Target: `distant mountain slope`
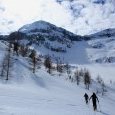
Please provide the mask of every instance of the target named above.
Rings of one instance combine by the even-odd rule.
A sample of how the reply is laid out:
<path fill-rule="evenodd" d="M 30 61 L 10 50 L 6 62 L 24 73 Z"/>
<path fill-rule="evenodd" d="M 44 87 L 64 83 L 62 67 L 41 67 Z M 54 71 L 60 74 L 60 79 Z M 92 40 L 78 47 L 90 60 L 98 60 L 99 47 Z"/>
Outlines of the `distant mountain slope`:
<path fill-rule="evenodd" d="M 14 32 L 12 39 L 16 39 L 15 38 L 20 36 L 21 38 L 20 44 L 21 43 L 27 45 L 32 48 L 36 50 L 39 54 L 45 55 L 49 55 L 53 58 L 60 58 L 62 62 L 66 63 L 77 64 L 86 64 L 90 62 L 103 63 L 114 63 L 115 61 L 115 50 L 114 52 L 115 46 L 115 29 L 107 29 L 97 33 L 89 35 L 90 36 L 79 36 L 72 33 L 62 28 L 57 27 L 54 25 L 44 21 L 38 21 L 31 24 L 25 25 L 21 28 L 20 28 L 18 32 Z"/>
<path fill-rule="evenodd" d="M 59 58 L 65 62 L 65 63 L 69 62 L 73 64 L 76 63 L 88 63 L 87 54 L 86 56 L 85 48 L 88 47 L 86 42 L 82 41 L 89 38 L 85 36 L 79 36 L 72 33 L 62 28 L 58 27 L 57 27 L 54 25 L 44 21 L 38 21 L 31 24 L 26 25 L 19 29 L 19 32 L 25 34 L 24 40 L 25 38 L 26 42 L 23 42 L 23 39 L 21 43 L 25 43 L 30 46 L 37 50 L 40 54 L 45 55 L 49 55 L 53 58 Z M 77 44 L 75 43 L 78 42 Z M 81 55 L 78 55 L 79 54 Z"/>
<path fill-rule="evenodd" d="M 89 57 L 92 61 L 100 63 L 111 63 L 115 62 L 115 29 L 107 29 L 105 30 L 104 30 L 100 32 L 90 35 L 89 38 L 92 39 L 88 41 L 88 43 L 90 47 L 90 48 L 87 49 Z"/>
<path fill-rule="evenodd" d="M 90 38 L 98 38 L 101 37 L 99 38 L 106 37 L 110 37 L 115 36 L 115 29 L 114 28 L 112 29 L 107 29 L 93 34 L 89 35 Z"/>
<path fill-rule="evenodd" d="M 59 39 L 63 41 L 63 40 L 67 39 L 65 40 L 69 39 L 67 40 L 73 40 L 75 41 L 80 40 L 83 38 L 80 36 L 78 36 L 62 28 L 58 27 L 57 27 L 54 25 L 50 23 L 43 21 L 39 21 L 35 22 L 31 24 L 24 25 L 23 27 L 19 29 L 19 32 L 25 33 L 27 36 L 34 36 L 38 37 L 39 35 L 39 39 L 41 37 L 45 39 L 46 37 L 46 39 L 49 38 L 51 40 L 55 40 L 53 41 L 58 40 L 59 40 Z"/>

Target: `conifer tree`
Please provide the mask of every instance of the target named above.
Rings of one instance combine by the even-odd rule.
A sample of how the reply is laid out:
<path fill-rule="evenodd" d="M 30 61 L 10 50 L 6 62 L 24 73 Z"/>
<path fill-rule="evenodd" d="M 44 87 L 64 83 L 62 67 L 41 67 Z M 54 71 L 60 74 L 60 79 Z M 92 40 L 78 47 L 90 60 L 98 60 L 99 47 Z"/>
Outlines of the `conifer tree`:
<path fill-rule="evenodd" d="M 89 72 L 90 71 L 86 71 L 84 74 L 84 83 L 86 87 L 86 89 L 90 90 L 89 89 L 89 87 L 91 83 L 91 76 Z"/>

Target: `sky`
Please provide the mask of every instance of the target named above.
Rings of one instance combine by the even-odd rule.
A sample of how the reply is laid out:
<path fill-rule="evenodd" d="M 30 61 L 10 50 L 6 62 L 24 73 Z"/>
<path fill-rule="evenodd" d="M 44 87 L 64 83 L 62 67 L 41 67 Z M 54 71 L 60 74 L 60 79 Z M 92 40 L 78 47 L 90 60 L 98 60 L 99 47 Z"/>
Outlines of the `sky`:
<path fill-rule="evenodd" d="M 59 0 L 0 0 L 0 34 L 7 34 L 13 31 L 17 30 L 24 25 L 27 24 L 31 23 L 35 21 L 42 20 L 49 22 L 56 25 L 57 26 L 62 27 L 76 34 L 83 35 L 94 33 L 101 30 L 109 28 L 114 28 L 115 26 L 115 0 L 73 0 L 71 3 L 70 0 L 62 0 L 62 2 L 55 2 Z M 98 3 L 96 2 L 98 1 L 105 1 L 105 3 L 104 4 Z"/>

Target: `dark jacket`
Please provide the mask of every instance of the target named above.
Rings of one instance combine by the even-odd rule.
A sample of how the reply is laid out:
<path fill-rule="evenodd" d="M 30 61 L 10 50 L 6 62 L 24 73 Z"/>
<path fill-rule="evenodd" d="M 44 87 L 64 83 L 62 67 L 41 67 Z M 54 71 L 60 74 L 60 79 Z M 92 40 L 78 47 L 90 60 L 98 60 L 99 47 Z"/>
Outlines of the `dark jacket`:
<path fill-rule="evenodd" d="M 99 102 L 98 98 L 94 92 L 91 97 L 90 96 L 89 100 L 92 99 L 93 104 L 95 104 L 97 100 Z"/>

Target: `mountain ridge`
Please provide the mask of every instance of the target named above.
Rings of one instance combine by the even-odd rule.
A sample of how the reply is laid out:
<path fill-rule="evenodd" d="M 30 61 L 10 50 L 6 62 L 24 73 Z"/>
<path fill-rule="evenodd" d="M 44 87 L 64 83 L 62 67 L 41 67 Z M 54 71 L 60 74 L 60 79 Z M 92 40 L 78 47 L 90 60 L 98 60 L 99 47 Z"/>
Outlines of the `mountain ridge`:
<path fill-rule="evenodd" d="M 52 30 L 54 29 L 54 31 L 65 32 L 65 34 L 68 34 L 72 36 L 80 38 L 80 39 L 77 40 L 86 40 L 99 37 L 104 37 L 109 36 L 107 37 L 111 36 L 115 36 L 115 28 L 111 28 L 105 29 L 89 35 L 85 35 L 83 36 L 75 34 L 61 27 L 58 27 L 53 24 L 50 23 L 42 20 L 38 20 L 40 21 L 36 21 L 30 24 L 25 25 L 21 27 L 18 31 L 24 33 L 25 33 L 29 34 L 27 33 L 32 34 L 30 33 L 34 34 L 38 31 L 36 30 L 40 31 L 38 30 L 46 30 L 51 29 L 49 30 L 53 29 Z M 31 31 L 32 29 L 33 27 L 33 31 Z"/>
<path fill-rule="evenodd" d="M 38 35 L 36 34 L 40 35 L 44 35 L 43 34 L 47 36 L 48 36 L 48 33 L 51 37 L 53 35 L 54 36 L 63 39 L 60 37 L 64 37 L 68 39 L 79 40 L 81 39 L 78 39 L 83 37 L 78 35 L 77 35 L 63 28 L 59 27 L 56 26 L 48 22 L 41 20 L 39 21 L 37 21 L 30 24 L 25 25 L 18 30 L 18 31 L 26 34 L 27 35 Z"/>
<path fill-rule="evenodd" d="M 32 35 L 38 35 L 36 34 L 42 35 L 44 34 L 45 36 L 46 33 L 51 35 L 52 33 L 54 36 L 59 34 L 61 33 L 60 37 L 61 36 L 66 37 L 66 35 L 67 33 L 70 38 L 72 35 L 73 39 L 71 39 L 77 41 L 82 40 L 87 40 L 99 37 L 104 37 L 109 36 L 107 37 L 111 36 L 115 36 L 115 28 L 110 28 L 99 31 L 89 35 L 83 35 L 83 36 L 75 34 L 61 27 L 55 26 L 57 25 L 52 24 L 49 22 L 44 21 L 42 20 L 38 20 L 40 21 L 35 21 L 35 22 L 28 24 L 25 25 L 20 28 L 19 29 L 17 32 L 23 33 L 29 36 Z M 0 36 L 1 39 L 5 38 L 5 39 L 9 36 L 7 35 L 0 35 Z M 55 31 L 58 33 L 53 32 Z"/>

